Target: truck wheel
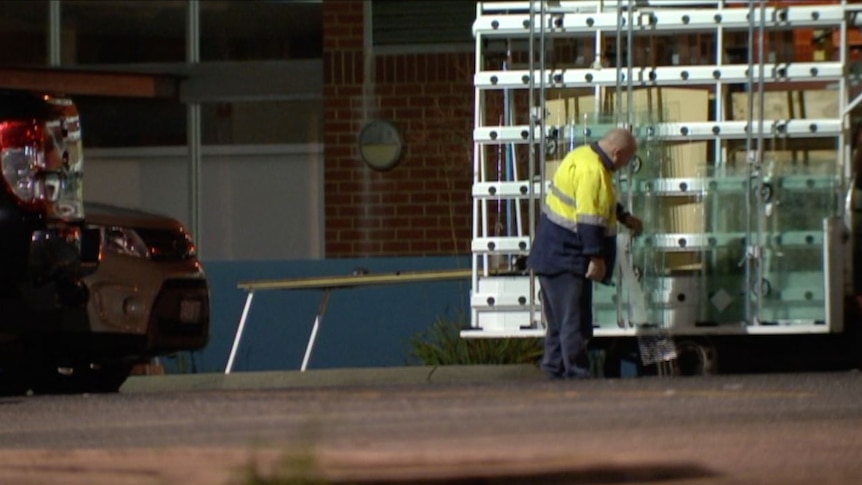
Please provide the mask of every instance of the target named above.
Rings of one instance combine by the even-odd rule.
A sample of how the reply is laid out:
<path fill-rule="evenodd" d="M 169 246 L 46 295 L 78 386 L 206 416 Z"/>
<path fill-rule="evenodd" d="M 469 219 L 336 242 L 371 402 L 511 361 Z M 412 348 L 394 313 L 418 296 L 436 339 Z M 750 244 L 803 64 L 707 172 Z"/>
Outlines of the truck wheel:
<path fill-rule="evenodd" d="M 632 377 L 640 372 L 638 368 L 640 359 L 636 342 L 632 338 L 619 337 L 617 338 L 611 338 L 609 343 L 604 349 L 603 376 L 609 378 Z"/>
<path fill-rule="evenodd" d="M 674 363 L 674 374 L 684 376 L 711 375 L 717 374 L 717 352 L 715 346 L 709 341 L 705 339 L 680 339 L 675 342 L 677 357 Z"/>
<path fill-rule="evenodd" d="M 25 374 L 21 373 L 15 373 L 4 369 L 0 369 L 0 396 L 22 396 L 27 394 L 30 389 L 28 380 Z"/>
<path fill-rule="evenodd" d="M 98 369 L 91 369 L 91 374 L 88 393 L 118 393 L 122 385 L 127 379 L 131 372 L 132 368 L 132 364 L 121 364 L 103 365 Z"/>

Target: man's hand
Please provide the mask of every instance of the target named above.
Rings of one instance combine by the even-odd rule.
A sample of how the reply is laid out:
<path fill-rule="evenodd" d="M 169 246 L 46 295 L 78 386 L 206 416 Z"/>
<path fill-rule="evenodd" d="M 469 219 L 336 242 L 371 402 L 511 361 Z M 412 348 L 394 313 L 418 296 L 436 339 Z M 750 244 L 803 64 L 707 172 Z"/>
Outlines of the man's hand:
<path fill-rule="evenodd" d="M 603 259 L 598 257 L 591 257 L 586 274 L 586 278 L 595 281 L 599 282 L 603 280 L 605 276 L 606 272 L 606 267 L 605 263 Z"/>
<path fill-rule="evenodd" d="M 626 218 L 624 225 L 629 229 L 633 236 L 638 236 L 642 233 L 643 229 L 643 224 L 640 219 L 633 215 L 629 214 Z"/>

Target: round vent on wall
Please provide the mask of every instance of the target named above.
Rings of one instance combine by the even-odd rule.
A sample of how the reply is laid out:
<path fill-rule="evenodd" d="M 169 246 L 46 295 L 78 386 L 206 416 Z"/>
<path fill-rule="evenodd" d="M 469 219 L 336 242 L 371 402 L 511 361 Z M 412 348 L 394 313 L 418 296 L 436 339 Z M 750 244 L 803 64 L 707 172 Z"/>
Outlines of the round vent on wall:
<path fill-rule="evenodd" d="M 359 152 L 362 159 L 370 168 L 381 171 L 393 168 L 399 162 L 403 146 L 403 141 L 399 130 L 393 123 L 383 120 L 373 120 L 366 123 L 360 131 L 358 140 Z"/>

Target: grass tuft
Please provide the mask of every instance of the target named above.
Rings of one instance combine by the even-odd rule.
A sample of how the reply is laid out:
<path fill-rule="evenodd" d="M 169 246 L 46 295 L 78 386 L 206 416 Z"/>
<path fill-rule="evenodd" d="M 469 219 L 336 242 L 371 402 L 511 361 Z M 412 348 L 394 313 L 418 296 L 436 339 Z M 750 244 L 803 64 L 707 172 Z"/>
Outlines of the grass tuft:
<path fill-rule="evenodd" d="M 240 478 L 232 485 L 326 485 L 331 483 L 321 477 L 313 455 L 309 453 L 292 453 L 287 455 L 270 471 L 263 471 L 257 462 L 251 461 L 240 470 Z"/>
<path fill-rule="evenodd" d="M 467 327 L 460 319 L 450 319 L 439 317 L 427 331 L 419 333 L 410 340 L 411 357 L 423 365 L 437 366 L 443 365 L 522 364 L 538 364 L 543 352 L 542 339 L 536 338 L 462 338 L 459 331 Z"/>

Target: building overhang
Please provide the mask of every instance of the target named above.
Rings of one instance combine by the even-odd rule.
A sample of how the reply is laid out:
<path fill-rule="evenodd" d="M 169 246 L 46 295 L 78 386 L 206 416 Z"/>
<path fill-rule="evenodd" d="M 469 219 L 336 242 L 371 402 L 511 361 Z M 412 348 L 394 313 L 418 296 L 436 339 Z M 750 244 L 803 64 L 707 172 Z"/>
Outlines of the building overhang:
<path fill-rule="evenodd" d="M 147 98 L 163 98 L 178 99 L 180 78 L 171 75 L 74 70 L 66 69 L 38 68 L 0 68 L 0 88 L 17 89 L 57 93 L 68 95 L 82 95 Z"/>

